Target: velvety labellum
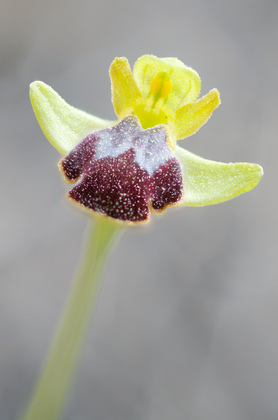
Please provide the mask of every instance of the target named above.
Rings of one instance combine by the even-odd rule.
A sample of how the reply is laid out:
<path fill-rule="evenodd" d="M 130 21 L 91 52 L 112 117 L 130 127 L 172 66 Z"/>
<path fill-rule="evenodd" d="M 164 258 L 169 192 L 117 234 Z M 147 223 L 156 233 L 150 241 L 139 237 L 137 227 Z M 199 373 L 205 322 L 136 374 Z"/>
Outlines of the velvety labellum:
<path fill-rule="evenodd" d="M 167 206 L 176 204 L 181 200 L 183 193 L 182 171 L 179 162 L 171 150 L 167 142 L 167 133 L 165 127 L 161 125 L 144 131 L 136 117 L 127 117 L 111 128 L 100 130 L 90 134 L 75 147 L 60 163 L 60 168 L 68 181 L 73 182 L 79 181 L 75 187 L 69 191 L 69 198 L 90 210 L 98 212 L 119 220 L 133 222 L 146 221 L 150 213 L 149 206 L 156 212 L 163 211 Z"/>

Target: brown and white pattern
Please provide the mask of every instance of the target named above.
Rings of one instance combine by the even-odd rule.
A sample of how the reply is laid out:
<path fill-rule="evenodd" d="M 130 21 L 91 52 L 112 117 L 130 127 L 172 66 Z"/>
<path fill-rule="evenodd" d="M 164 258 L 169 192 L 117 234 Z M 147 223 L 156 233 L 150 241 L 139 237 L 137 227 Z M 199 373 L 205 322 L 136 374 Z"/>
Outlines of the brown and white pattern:
<path fill-rule="evenodd" d="M 182 171 L 179 162 L 167 143 L 167 133 L 165 127 L 161 125 L 144 131 L 136 117 L 127 117 L 113 127 L 97 131 L 89 135 L 83 140 L 64 158 L 60 161 L 59 166 L 68 182 L 74 182 L 79 181 L 75 187 L 69 191 L 69 198 L 88 209 L 98 212 L 119 220 L 132 222 L 145 221 L 149 218 L 150 211 L 149 206 L 155 212 L 163 211 L 167 206 L 176 204 L 181 200 L 183 193 Z"/>

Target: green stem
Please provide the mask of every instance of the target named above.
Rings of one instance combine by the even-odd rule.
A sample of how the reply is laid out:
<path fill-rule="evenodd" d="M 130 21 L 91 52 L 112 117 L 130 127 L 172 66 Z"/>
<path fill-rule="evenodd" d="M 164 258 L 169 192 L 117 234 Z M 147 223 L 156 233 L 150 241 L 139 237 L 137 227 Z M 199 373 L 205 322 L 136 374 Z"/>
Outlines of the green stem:
<path fill-rule="evenodd" d="M 65 402 L 66 397 L 82 346 L 85 333 L 87 329 L 92 309 L 92 304 L 98 290 L 98 282 L 107 254 L 117 235 L 121 229 L 119 225 L 115 222 L 103 217 L 95 218 L 94 227 L 90 226 L 87 248 L 86 248 L 84 257 L 74 284 L 63 316 L 52 345 L 50 352 L 40 379 L 26 414 L 23 420 L 56 420 L 60 414 Z"/>

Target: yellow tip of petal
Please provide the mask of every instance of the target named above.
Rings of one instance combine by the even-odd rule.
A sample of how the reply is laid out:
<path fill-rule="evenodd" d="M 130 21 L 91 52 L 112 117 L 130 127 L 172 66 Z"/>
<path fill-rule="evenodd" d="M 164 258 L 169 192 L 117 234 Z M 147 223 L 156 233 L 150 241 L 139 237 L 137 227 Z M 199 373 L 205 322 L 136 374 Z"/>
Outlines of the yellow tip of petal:
<path fill-rule="evenodd" d="M 193 134 L 204 124 L 205 124 L 210 117 L 212 113 L 221 103 L 219 91 L 216 89 L 212 89 L 209 93 L 195 102 L 186 105 L 176 111 L 175 122 L 176 133 L 177 139 L 182 139 L 187 137 Z"/>
<path fill-rule="evenodd" d="M 112 101 L 114 106 L 115 112 L 119 118 L 123 118 L 129 111 L 135 101 L 139 98 L 141 98 L 141 94 L 133 77 L 128 61 L 125 57 L 116 57 L 112 63 L 109 70 L 112 88 Z"/>

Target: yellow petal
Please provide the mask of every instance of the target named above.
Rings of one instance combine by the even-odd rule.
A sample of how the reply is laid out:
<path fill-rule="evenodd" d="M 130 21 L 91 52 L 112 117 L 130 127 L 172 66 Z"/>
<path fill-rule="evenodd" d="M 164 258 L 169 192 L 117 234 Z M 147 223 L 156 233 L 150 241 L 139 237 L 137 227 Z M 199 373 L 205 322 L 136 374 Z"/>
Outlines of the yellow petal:
<path fill-rule="evenodd" d="M 160 58 L 150 55 L 144 55 L 137 60 L 133 70 L 134 78 L 142 94 L 143 98 L 147 98 L 149 95 L 153 80 L 160 73 L 166 73 L 170 76 L 172 84 L 170 93 L 165 103 L 171 110 L 175 110 L 188 103 L 195 101 L 199 95 L 200 92 L 201 82 L 200 78 L 197 72 L 190 68 L 184 65 L 181 61 L 176 58 Z"/>
<path fill-rule="evenodd" d="M 73 107 L 68 104 L 48 85 L 40 81 L 35 81 L 30 86 L 30 97 L 32 106 L 39 124 L 46 137 L 49 141 L 61 154 L 66 155 L 90 132 L 99 129 L 109 127 L 115 123 L 112 121 L 104 120 L 89 114 Z"/>
<path fill-rule="evenodd" d="M 123 58 L 115 58 L 110 67 L 110 75 L 112 87 L 112 101 L 114 106 L 115 112 L 120 119 L 128 114 L 128 110 L 132 108 L 132 103 L 142 96 L 133 77 L 127 58 L 121 57 Z"/>
<path fill-rule="evenodd" d="M 215 204 L 231 199 L 254 188 L 260 180 L 263 175 L 263 171 L 262 167 L 256 164 L 248 163 L 222 163 L 204 159 L 180 147 L 176 146 L 175 153 L 181 164 L 182 168 L 185 194 L 182 201 L 179 205 L 184 206 L 203 206 Z"/>
<path fill-rule="evenodd" d="M 195 102 L 186 105 L 176 111 L 175 125 L 177 140 L 182 139 L 187 137 L 195 133 L 210 117 L 214 109 L 216 109 L 219 105 L 221 103 L 219 93 L 217 89 L 213 89 L 206 95 L 200 99 Z"/>

